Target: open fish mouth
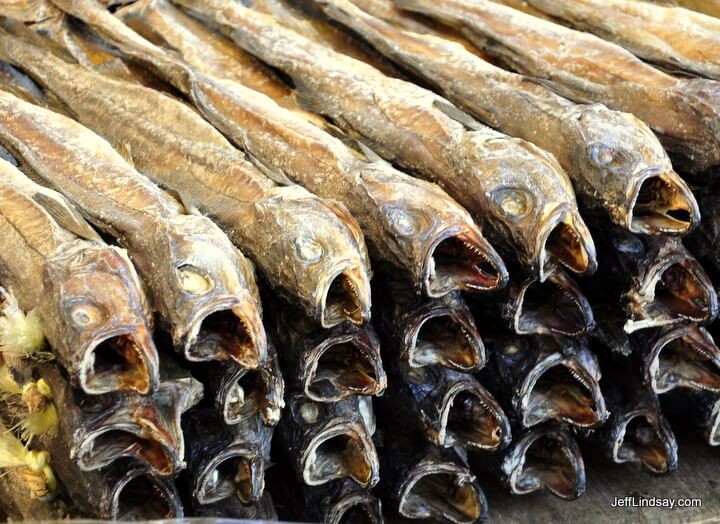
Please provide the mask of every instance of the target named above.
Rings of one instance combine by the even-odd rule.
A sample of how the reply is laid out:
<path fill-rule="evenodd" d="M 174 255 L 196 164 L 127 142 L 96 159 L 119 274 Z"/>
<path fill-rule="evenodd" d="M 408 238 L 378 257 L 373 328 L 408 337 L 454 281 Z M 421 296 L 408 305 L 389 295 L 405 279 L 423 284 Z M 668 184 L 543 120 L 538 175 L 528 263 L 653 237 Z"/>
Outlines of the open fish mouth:
<path fill-rule="evenodd" d="M 425 257 L 422 274 L 425 289 L 428 296 L 433 297 L 440 297 L 454 290 L 475 291 L 489 291 L 503 288 L 507 281 L 508 275 L 504 262 L 487 241 L 471 232 L 457 233 L 446 231 L 432 242 Z"/>
<path fill-rule="evenodd" d="M 378 350 L 364 343 L 356 336 L 339 336 L 326 339 L 312 351 L 312 355 L 308 360 L 307 367 L 304 371 L 304 393 L 313 400 L 323 402 L 335 401 L 353 395 L 377 395 L 386 389 L 387 379 Z"/>
<path fill-rule="evenodd" d="M 452 463 L 440 463 L 426 462 L 418 465 L 410 471 L 404 484 L 400 489 L 399 514 L 406 518 L 415 519 L 427 519 L 450 522 L 457 524 L 467 524 L 483 519 L 488 511 L 487 502 L 474 477 L 467 469 Z"/>
<path fill-rule="evenodd" d="M 194 492 L 199 504 L 211 504 L 234 496 L 238 497 L 243 504 L 249 504 L 260 499 L 264 488 L 264 461 L 259 452 L 241 445 L 232 446 L 216 456 L 204 469 L 203 473 L 198 480 Z"/>
<path fill-rule="evenodd" d="M 453 446 L 469 447 L 476 450 L 493 451 L 505 446 L 510 442 L 511 434 L 509 423 L 504 413 L 494 398 L 483 388 L 475 382 L 459 382 L 444 395 L 440 411 L 440 423 L 437 438 L 438 444 L 446 447 Z"/>
<path fill-rule="evenodd" d="M 644 371 L 646 382 L 650 383 L 654 392 L 658 394 L 665 393 L 677 387 L 683 387 L 696 390 L 703 390 L 720 393 L 720 350 L 715 344 L 711 336 L 701 327 L 694 325 L 689 325 L 670 330 L 652 346 Z"/>
<path fill-rule="evenodd" d="M 584 366 L 580 360 L 573 358 L 555 358 L 551 357 L 536 365 L 526 377 L 520 389 L 520 407 L 523 425 L 528 428 L 549 420 L 564 422 L 578 427 L 589 428 L 603 423 L 609 417 L 598 381 Z"/>
<path fill-rule="evenodd" d="M 551 274 L 553 269 L 558 263 L 574 273 L 583 275 L 595 273 L 597 267 L 596 252 L 594 243 L 586 226 L 579 218 L 575 218 L 572 214 L 566 212 L 549 221 L 549 225 L 543 228 L 544 234 L 540 235 L 538 244 L 540 252 L 538 259 L 540 265 L 539 270 L 540 280 L 543 281 Z"/>
<path fill-rule="evenodd" d="M 113 486 L 111 494 L 111 501 L 110 521 L 131 521 L 150 520 L 182 517 L 183 513 L 178 494 L 170 483 L 139 470 L 131 472 L 123 477 Z"/>
<path fill-rule="evenodd" d="M 636 233 L 655 235 L 659 234 L 682 235 L 693 229 L 700 222 L 700 214 L 697 202 L 689 188 L 677 177 L 661 173 L 656 174 L 652 170 L 636 186 L 631 196 L 629 208 L 627 212 L 627 222 L 629 230 Z"/>
<path fill-rule="evenodd" d="M 578 336 L 590 330 L 594 325 L 594 317 L 589 303 L 574 281 L 567 276 L 562 270 L 554 270 L 543 283 L 537 279 L 531 279 L 525 282 L 520 288 L 515 299 L 514 331 L 518 334 L 556 334 L 570 336 Z"/>
<path fill-rule="evenodd" d="M 326 520 L 327 524 L 381 524 L 384 522 L 379 500 L 373 496 L 367 493 L 359 491 L 355 491 L 344 496 L 339 500 L 334 501 Z"/>
<path fill-rule="evenodd" d="M 87 435 L 77 449 L 75 458 L 80 468 L 87 471 L 97 470 L 123 458 L 130 458 L 148 467 L 154 474 L 164 476 L 172 474 L 178 461 L 172 452 L 162 442 L 139 435 L 143 431 L 138 427 L 133 427 L 129 422 L 105 426 Z"/>
<path fill-rule="evenodd" d="M 696 259 L 679 254 L 665 258 L 656 268 L 650 270 L 640 292 L 631 292 L 632 304 L 637 321 L 629 321 L 626 329 L 635 330 L 645 327 L 653 327 L 671 323 L 680 320 L 687 320 L 691 322 L 708 322 L 717 316 L 718 308 L 717 294 L 707 274 Z"/>
<path fill-rule="evenodd" d="M 522 437 L 509 454 L 504 459 L 503 470 L 510 472 L 508 476 L 509 485 L 512 493 L 522 495 L 545 489 L 561 499 L 574 500 L 585 492 L 585 476 L 584 465 L 578 445 L 568 431 L 549 428 L 536 429 L 532 430 Z"/>
<path fill-rule="evenodd" d="M 313 486 L 322 485 L 335 479 L 348 478 L 352 480 L 361 487 L 366 488 L 374 486 L 377 482 L 379 473 L 378 459 L 375 448 L 370 436 L 362 425 L 353 423 L 347 424 L 341 423 L 327 426 L 314 436 L 303 452 L 302 461 L 303 480 L 308 485 Z"/>
<path fill-rule="evenodd" d="M 194 319 L 188 332 L 187 341 L 185 345 L 185 357 L 191 361 L 232 360 L 236 362 L 242 367 L 249 369 L 257 368 L 259 364 L 264 358 L 267 350 L 265 334 L 260 320 L 255 312 L 249 314 L 239 306 L 231 307 L 223 304 L 202 312 Z"/>
<path fill-rule="evenodd" d="M 361 268 L 357 267 L 346 267 L 333 274 L 321 291 L 320 297 L 320 320 L 323 328 L 329 328 L 346 321 L 360 326 L 370 317 L 370 303 L 369 282 Z"/>
<path fill-rule="evenodd" d="M 467 372 L 481 368 L 485 362 L 485 348 L 482 340 L 476 328 L 460 315 L 454 314 L 450 309 L 443 308 L 431 310 L 417 321 L 411 332 L 407 335 L 408 345 L 407 349 L 409 365 L 414 368 L 437 365 L 460 371 Z"/>
<path fill-rule="evenodd" d="M 677 465 L 677 445 L 673 434 L 667 424 L 662 424 L 656 412 L 639 410 L 628 415 L 622 419 L 614 432 L 616 435 L 612 451 L 613 460 L 617 463 L 627 462 L 640 464 L 645 470 L 658 475 L 666 474 L 674 470 Z"/>
<path fill-rule="evenodd" d="M 236 424 L 260 414 L 264 420 L 277 420 L 279 416 L 279 407 L 273 405 L 271 400 L 272 376 L 268 369 L 258 368 L 252 370 L 248 370 L 230 386 L 224 396 L 223 411 L 224 419 L 227 424 Z"/>
<path fill-rule="evenodd" d="M 156 387 L 158 379 L 157 365 L 154 361 L 150 362 L 147 356 L 155 352 L 152 342 L 148 334 L 139 328 L 132 332 L 114 334 L 91 344 L 85 351 L 80 374 L 81 388 L 89 394 L 100 394 L 118 390 L 130 390 L 142 394 L 148 394 Z"/>

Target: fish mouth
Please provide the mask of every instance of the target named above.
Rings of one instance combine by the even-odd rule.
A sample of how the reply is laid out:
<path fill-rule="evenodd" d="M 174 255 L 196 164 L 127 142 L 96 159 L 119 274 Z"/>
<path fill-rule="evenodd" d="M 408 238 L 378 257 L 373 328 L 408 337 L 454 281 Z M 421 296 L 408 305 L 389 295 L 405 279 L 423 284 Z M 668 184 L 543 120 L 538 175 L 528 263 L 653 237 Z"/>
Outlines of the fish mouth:
<path fill-rule="evenodd" d="M 509 423 L 505 414 L 492 396 L 476 382 L 462 381 L 455 384 L 444 396 L 440 411 L 440 423 L 437 438 L 438 444 L 447 447 L 458 446 L 487 451 L 495 451 L 505 446 L 510 442 L 511 434 Z"/>
<path fill-rule="evenodd" d="M 558 355 L 552 355 L 535 366 L 526 377 L 520 389 L 520 408 L 524 427 L 531 427 L 549 420 L 564 422 L 582 428 L 594 427 L 604 422 L 608 416 L 603 395 L 597 380 L 578 359 L 562 357 Z"/>
<path fill-rule="evenodd" d="M 251 370 L 247 370 L 226 389 L 223 400 L 223 415 L 226 424 L 233 425 L 249 419 L 259 414 L 267 424 L 274 424 L 280 417 L 280 407 L 272 403 L 272 374 L 266 369 L 258 368 Z"/>
<path fill-rule="evenodd" d="M 370 317 L 370 306 L 369 283 L 363 271 L 358 267 L 345 267 L 333 273 L 324 286 L 320 295 L 320 320 L 323 328 L 330 328 L 343 322 L 348 321 L 356 325 L 361 325 Z"/>
<path fill-rule="evenodd" d="M 641 465 L 645 470 L 657 475 L 662 475 L 673 471 L 677 465 L 677 446 L 674 436 L 669 428 L 661 423 L 657 414 L 651 411 L 637 411 L 627 415 L 618 425 L 612 451 L 615 463 L 636 463 Z"/>
<path fill-rule="evenodd" d="M 359 337 L 349 336 L 329 337 L 313 349 L 304 371 L 304 392 L 310 399 L 320 402 L 336 401 L 354 395 L 376 395 L 384 391 L 387 384 L 387 378 L 377 349 L 365 344 Z"/>
<path fill-rule="evenodd" d="M 516 446 L 503 461 L 503 471 L 510 471 L 509 482 L 512 493 L 522 495 L 545 489 L 561 499 L 570 500 L 578 498 L 585 490 L 585 477 L 584 464 L 577 444 L 568 431 L 549 428 L 534 430 L 523 436 Z"/>
<path fill-rule="evenodd" d="M 567 276 L 562 270 L 554 270 L 544 282 L 537 279 L 529 279 L 521 287 L 515 301 L 514 329 L 517 334 L 556 334 L 570 336 L 577 336 L 583 334 L 592 329 L 595 323 L 591 307 L 587 300 L 574 281 Z"/>
<path fill-rule="evenodd" d="M 718 308 L 717 294 L 707 274 L 697 260 L 681 253 L 664 257 L 660 263 L 649 271 L 640 289 L 629 293 L 634 316 L 641 320 L 627 320 L 626 331 L 631 332 L 643 328 L 660 326 L 684 320 L 692 322 L 708 322 L 717 316 Z"/>
<path fill-rule="evenodd" d="M 234 496 L 238 497 L 243 504 L 249 504 L 260 499 L 264 488 L 264 461 L 260 453 L 240 444 L 226 449 L 215 457 L 208 463 L 196 484 L 195 495 L 199 504 L 211 504 Z"/>
<path fill-rule="evenodd" d="M 374 445 L 370 436 L 362 425 L 353 423 L 339 423 L 326 427 L 313 437 L 302 455 L 302 462 L 303 480 L 307 485 L 312 486 L 322 485 L 335 479 L 348 478 L 363 488 L 373 487 L 378 481 L 378 459 Z"/>
<path fill-rule="evenodd" d="M 408 519 L 427 519 L 450 522 L 457 524 L 467 524 L 481 520 L 488 514 L 487 502 L 474 477 L 467 469 L 452 463 L 426 463 L 414 467 L 400 491 L 399 514 Z"/>
<path fill-rule="evenodd" d="M 168 483 L 149 474 L 144 474 L 140 471 L 127 474 L 117 483 L 113 487 L 111 495 L 112 504 L 110 521 L 138 521 L 182 517 L 183 513 L 178 494 Z"/>
<path fill-rule="evenodd" d="M 631 232 L 652 235 L 662 234 L 675 235 L 682 235 L 696 227 L 700 220 L 700 213 L 696 199 L 685 183 L 675 173 L 660 173 L 652 168 L 640 174 L 640 180 L 633 188 L 627 211 L 627 227 Z"/>
<path fill-rule="evenodd" d="M 644 371 L 646 381 L 650 383 L 654 392 L 658 394 L 665 393 L 677 387 L 683 387 L 695 390 L 704 390 L 716 393 L 720 392 L 720 351 L 707 331 L 695 325 L 690 325 L 671 330 L 663 335 L 652 347 Z"/>
<path fill-rule="evenodd" d="M 504 262 L 488 242 L 481 237 L 470 232 L 461 232 L 445 231 L 432 242 L 424 258 L 422 273 L 425 290 L 428 296 L 435 298 L 443 296 L 454 290 L 475 291 L 487 291 L 499 289 L 505 286 L 508 276 Z"/>
<path fill-rule="evenodd" d="M 258 313 L 253 307 L 250 312 L 236 302 L 231 303 L 225 302 L 206 309 L 196 315 L 191 323 L 185 346 L 185 355 L 188 360 L 196 362 L 215 360 L 232 360 L 238 363 L 242 368 L 252 369 L 256 368 L 266 355 L 266 336 Z"/>
<path fill-rule="evenodd" d="M 166 446 L 159 441 L 141 436 L 142 428 L 129 422 L 104 426 L 97 430 L 86 435 L 84 439 L 78 448 L 75 459 L 82 470 L 88 471 L 97 470 L 124 457 L 131 458 L 146 466 L 156 475 L 165 476 L 172 474 L 178 461 Z"/>
<path fill-rule="evenodd" d="M 326 519 L 327 524 L 383 524 L 383 519 L 379 500 L 368 493 L 360 491 L 355 491 L 333 503 Z"/>
<path fill-rule="evenodd" d="M 409 365 L 414 368 L 436 365 L 440 365 L 447 368 L 465 372 L 481 369 L 485 362 L 485 348 L 482 340 L 476 328 L 462 315 L 453 314 L 452 310 L 445 308 L 430 311 L 417 322 L 410 333 L 406 336 Z"/>
<path fill-rule="evenodd" d="M 548 220 L 542 229 L 538 239 L 539 276 L 541 281 L 546 280 L 558 263 L 574 273 L 582 275 L 588 275 L 594 273 L 597 268 L 597 263 L 595 246 L 589 231 L 583 221 L 568 211 L 557 213 L 554 218 Z"/>
<path fill-rule="evenodd" d="M 88 346 L 84 353 L 81 367 L 80 380 L 82 389 L 89 394 L 101 394 L 119 390 L 131 390 L 143 395 L 149 393 L 158 386 L 158 373 L 156 360 L 148 358 L 156 353 L 155 347 L 148 333 L 143 329 L 137 329 L 131 332 L 118 332 L 107 335 Z"/>

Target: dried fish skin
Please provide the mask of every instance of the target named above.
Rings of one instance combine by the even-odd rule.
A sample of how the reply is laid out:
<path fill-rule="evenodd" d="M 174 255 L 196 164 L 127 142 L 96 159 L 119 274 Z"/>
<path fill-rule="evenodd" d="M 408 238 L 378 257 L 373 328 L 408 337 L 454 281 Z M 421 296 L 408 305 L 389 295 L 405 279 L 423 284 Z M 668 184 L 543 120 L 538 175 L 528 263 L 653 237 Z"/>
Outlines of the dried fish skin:
<path fill-rule="evenodd" d="M 184 214 L 180 204 L 129 166 L 109 144 L 86 128 L 65 117 L 25 102 L 7 93 L 0 92 L 0 104 L 3 108 L 0 139 L 21 161 L 32 176 L 57 189 L 77 205 L 100 228 L 119 239 L 127 246 L 135 264 L 150 292 L 152 305 L 172 335 L 175 345 L 191 360 L 232 358 L 249 367 L 254 367 L 265 352 L 265 334 L 261 324 L 258 298 L 251 266 L 215 224 L 206 217 Z M 196 341 L 212 334 L 218 323 L 226 330 L 213 355 L 197 355 L 192 352 Z"/>
<path fill-rule="evenodd" d="M 477 218 L 497 227 L 490 241 L 497 246 L 504 240 L 509 252 L 520 250 L 520 262 L 537 270 L 543 279 L 554 265 L 565 264 L 578 273 L 592 273 L 595 268 L 593 243 L 577 210 L 571 185 L 566 175 L 551 156 L 526 142 L 508 138 L 476 122 L 467 122 L 448 101 L 413 84 L 385 76 L 371 66 L 337 53 L 277 24 L 273 19 L 237 4 L 219 1 L 209 4 L 180 3 L 194 13 L 230 30 L 233 38 L 240 46 L 292 77 L 303 101 L 315 111 L 327 116 L 350 134 L 358 136 L 380 155 L 437 183 Z"/>
<path fill-rule="evenodd" d="M 677 4 L 683 7 L 715 17 L 720 17 L 720 1 L 716 0 L 674 0 L 673 4 Z"/>
<path fill-rule="evenodd" d="M 682 167 L 695 174 L 709 170 L 720 162 L 718 143 L 720 139 L 717 112 L 720 105 L 720 84 L 705 79 L 679 79 L 646 64 L 620 47 L 589 34 L 573 30 L 490 1 L 451 1 L 439 3 L 420 0 L 398 0 L 395 4 L 400 8 L 430 16 L 460 29 L 476 45 L 518 72 L 538 79 L 559 94 L 577 101 L 601 102 L 613 109 L 632 113 L 645 122 L 658 134 L 661 141 Z"/>
<path fill-rule="evenodd" d="M 0 214 L 2 218 L 2 252 L 16 254 L 11 257 L 4 257 L 0 271 L 3 281 L 15 293 L 23 310 L 38 312 L 43 333 L 62 365 L 69 370 L 73 383 L 89 394 L 99 394 L 121 389 L 146 394 L 158 387 L 158 355 L 150 333 L 152 319 L 142 285 L 129 258 L 124 250 L 105 245 L 72 207 L 61 195 L 34 183 L 8 162 L 0 159 Z M 56 222 L 51 212 L 40 203 L 77 214 L 77 226 L 96 238 L 92 240 L 80 238 Z"/>
<path fill-rule="evenodd" d="M 581 201 L 587 208 L 603 210 L 616 223 L 636 233 L 655 234 L 684 234 L 692 230 L 700 220 L 697 203 L 686 183 L 674 171 L 669 158 L 657 138 L 647 126 L 632 115 L 610 110 L 600 104 L 575 104 L 561 97 L 542 85 L 492 65 L 457 43 L 429 34 L 420 34 L 397 29 L 357 8 L 347 0 L 323 0 L 317 2 L 328 16 L 362 36 L 380 52 L 432 84 L 451 100 L 487 124 L 507 134 L 525 139 L 552 153 L 569 175 Z"/>
<path fill-rule="evenodd" d="M 646 61 L 657 64 L 668 70 L 681 70 L 720 81 L 720 20 L 679 7 L 664 6 L 642 1 L 614 0 L 607 2 L 592 0 L 569 1 L 565 0 L 528 0 L 532 6 L 580 30 L 595 34 L 604 39 L 616 43 Z"/>

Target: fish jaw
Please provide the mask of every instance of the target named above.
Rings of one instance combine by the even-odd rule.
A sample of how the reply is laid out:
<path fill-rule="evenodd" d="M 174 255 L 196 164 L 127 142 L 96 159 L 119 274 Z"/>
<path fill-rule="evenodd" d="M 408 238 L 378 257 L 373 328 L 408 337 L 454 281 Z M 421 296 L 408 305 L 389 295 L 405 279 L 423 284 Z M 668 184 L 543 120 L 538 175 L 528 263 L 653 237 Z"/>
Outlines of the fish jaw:
<path fill-rule="evenodd" d="M 199 504 L 203 505 L 213 503 L 236 495 L 243 504 L 250 504 L 259 500 L 264 489 L 264 475 L 265 463 L 262 452 L 259 446 L 238 443 L 226 448 L 212 458 L 205 466 L 204 470 L 198 477 L 193 490 Z"/>
<path fill-rule="evenodd" d="M 487 501 L 474 475 L 467 469 L 451 462 L 440 462 L 429 459 L 421 462 L 410 470 L 399 490 L 399 506 L 398 511 L 401 516 L 412 519 L 429 519 L 457 524 L 468 524 L 484 520 L 488 511 Z"/>
<path fill-rule="evenodd" d="M 540 226 L 540 232 L 537 237 L 536 258 L 539 262 L 539 274 L 541 282 L 546 280 L 553 270 L 560 265 L 572 272 L 581 275 L 592 275 L 597 269 L 596 249 L 591 235 L 586 225 L 577 211 L 562 209 L 566 206 L 561 206 Z"/>
<path fill-rule="evenodd" d="M 612 444 L 611 457 L 617 463 L 623 463 L 627 462 L 640 464 L 644 470 L 657 475 L 663 475 L 674 471 L 677 466 L 677 444 L 673 433 L 669 425 L 658 409 L 641 407 L 618 416 L 614 419 L 611 434 Z"/>
<path fill-rule="evenodd" d="M 628 333 L 641 329 L 661 326 L 684 321 L 695 322 L 709 322 L 718 315 L 718 301 L 717 294 L 709 277 L 698 261 L 687 252 L 680 242 L 672 237 L 667 237 L 657 256 L 648 262 L 648 266 L 638 280 L 638 284 L 627 292 L 631 317 L 624 327 Z"/>
<path fill-rule="evenodd" d="M 716 345 L 712 337 L 704 328 L 692 324 L 664 328 L 653 343 L 648 354 L 644 357 L 643 373 L 645 383 L 650 385 L 655 394 L 665 393 L 679 387 L 720 393 L 720 350 Z"/>
<path fill-rule="evenodd" d="M 511 439 L 511 432 L 509 422 L 504 412 L 492 395 L 475 380 L 459 380 L 445 392 L 438 410 L 439 418 L 436 422 L 428 420 L 424 421 L 429 430 L 436 445 L 447 447 L 458 446 L 484 451 L 496 451 L 507 446 Z M 427 417 L 423 412 L 423 418 Z"/>
<path fill-rule="evenodd" d="M 584 463 L 578 446 L 570 432 L 555 425 L 532 428 L 519 437 L 504 457 L 501 467 L 511 492 L 516 495 L 522 495 L 541 490 L 547 490 L 554 495 L 564 500 L 574 500 L 585 492 L 585 476 Z"/>
<path fill-rule="evenodd" d="M 259 415 L 267 426 L 274 426 L 279 421 L 284 403 L 284 382 L 276 363 L 270 363 L 253 370 L 243 370 L 225 384 L 221 393 L 223 417 L 226 424 L 231 425 L 245 421 L 254 416 Z"/>
<path fill-rule="evenodd" d="M 114 521 L 131 520 L 139 520 L 166 518 L 179 518 L 183 516 L 183 511 L 180 496 L 171 480 L 160 478 L 148 473 L 144 468 L 133 468 L 124 472 L 118 480 L 113 483 L 108 497 L 110 510 L 107 518 Z"/>
<path fill-rule="evenodd" d="M 589 303 L 574 281 L 560 269 L 555 269 L 543 283 L 537 278 L 527 279 L 516 291 L 511 298 L 512 322 L 513 328 L 517 334 L 553 334 L 571 336 L 578 336 L 591 330 L 595 324 L 592 310 Z"/>
<path fill-rule="evenodd" d="M 684 235 L 695 229 L 700 222 L 700 212 L 698 204 L 692 192 L 685 182 L 672 170 L 661 170 L 653 168 L 647 168 L 629 177 L 633 184 L 628 188 L 628 206 L 624 211 L 624 227 L 635 233 L 653 235 Z"/>
<path fill-rule="evenodd" d="M 370 289 L 369 280 L 366 273 L 359 267 L 346 262 L 328 273 L 326 277 L 321 279 L 321 283 L 319 287 L 318 308 L 320 315 L 320 323 L 323 328 L 329 328 L 348 320 L 355 325 L 362 325 L 370 315 Z"/>
<path fill-rule="evenodd" d="M 514 401 L 522 417 L 522 425 L 529 428 L 547 421 L 563 422 L 582 428 L 590 428 L 603 424 L 609 415 L 599 383 L 600 373 L 597 360 L 594 356 L 581 359 L 573 355 L 564 355 L 560 353 L 552 353 L 536 363 L 526 376 L 521 385 Z"/>
<path fill-rule="evenodd" d="M 333 498 L 329 504 L 330 509 L 325 517 L 326 524 L 340 524 L 344 522 L 361 522 L 367 524 L 380 524 L 384 523 L 380 500 L 376 497 L 366 490 L 361 490 L 350 483 L 345 483 L 336 497 Z"/>
<path fill-rule="evenodd" d="M 470 372 L 481 369 L 485 365 L 486 359 L 485 346 L 475 326 L 471 316 L 464 308 L 454 308 L 443 306 L 422 311 L 411 320 L 403 338 L 403 349 L 410 367 L 415 368 L 434 365 L 438 365 L 458 371 Z"/>
<path fill-rule="evenodd" d="M 370 434 L 363 424 L 331 421 L 322 427 L 310 438 L 301 455 L 302 472 L 303 480 L 308 486 L 318 486 L 339 478 L 349 478 L 363 488 L 373 487 L 379 479 L 379 466 L 376 451 Z"/>
<path fill-rule="evenodd" d="M 380 355 L 379 343 L 375 342 L 364 330 L 356 333 L 343 333 L 325 338 L 320 343 L 309 349 L 303 357 L 302 372 L 304 378 L 303 391 L 310 399 L 320 402 L 331 402 L 355 395 L 365 395 L 369 396 L 382 394 L 387 385 L 387 379 Z"/>

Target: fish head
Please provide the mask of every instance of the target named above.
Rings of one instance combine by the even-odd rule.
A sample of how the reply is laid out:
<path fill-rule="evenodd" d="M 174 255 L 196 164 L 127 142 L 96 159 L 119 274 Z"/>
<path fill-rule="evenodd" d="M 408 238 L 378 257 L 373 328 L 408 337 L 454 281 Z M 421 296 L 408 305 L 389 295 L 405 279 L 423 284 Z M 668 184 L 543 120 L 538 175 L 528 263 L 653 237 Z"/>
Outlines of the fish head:
<path fill-rule="evenodd" d="M 229 425 L 237 424 L 259 415 L 266 425 L 273 426 L 277 424 L 284 406 L 284 381 L 279 366 L 276 349 L 272 343 L 268 341 L 268 359 L 256 369 L 243 369 L 235 366 L 236 372 L 229 374 L 228 380 L 222 384 L 219 394 L 222 413 L 225 423 Z"/>
<path fill-rule="evenodd" d="M 410 367 L 420 367 L 438 365 L 459 371 L 470 372 L 481 369 L 486 363 L 485 347 L 469 310 L 465 304 L 461 296 L 458 292 L 447 295 L 441 299 L 431 301 L 416 308 L 409 312 L 402 328 L 401 338 L 402 342 L 401 353 Z"/>
<path fill-rule="evenodd" d="M 513 494 L 522 495 L 541 490 L 547 490 L 554 495 L 564 500 L 574 500 L 585 492 L 585 473 L 584 464 L 580 450 L 570 431 L 558 425 L 543 425 L 526 431 L 518 437 L 503 457 L 501 468 L 504 480 Z"/>
<path fill-rule="evenodd" d="M 616 463 L 635 463 L 641 465 L 644 470 L 657 475 L 667 474 L 675 470 L 677 466 L 677 443 L 671 428 L 653 401 L 645 405 L 641 402 L 630 410 L 617 412 L 610 422 L 609 432 L 611 448 L 611 456 Z"/>
<path fill-rule="evenodd" d="M 599 383 L 601 376 L 599 364 L 596 356 L 584 344 L 554 341 L 554 343 L 544 348 L 532 367 L 528 371 L 515 392 L 513 403 L 521 416 L 523 427 L 531 427 L 547 421 L 563 422 L 580 428 L 592 428 L 604 423 L 609 415 Z"/>
<path fill-rule="evenodd" d="M 354 219 L 340 206 L 319 199 L 295 186 L 278 188 L 276 197 L 272 199 L 273 213 L 261 217 L 272 234 L 268 241 L 267 251 L 277 251 L 278 265 L 273 269 L 275 281 L 287 283 L 286 288 L 290 293 L 293 301 L 297 301 L 309 317 L 314 319 L 325 329 L 346 321 L 359 325 L 364 323 L 370 316 L 369 266 L 363 236 Z"/>
<path fill-rule="evenodd" d="M 656 394 L 666 393 L 677 387 L 720 393 L 720 350 L 716 345 L 711 335 L 703 328 L 695 324 L 682 324 L 678 326 L 669 326 L 661 329 L 643 358 L 643 378 Z"/>
<path fill-rule="evenodd" d="M 696 200 L 688 186 L 673 169 L 670 159 L 656 136 L 649 127 L 631 114 L 609 110 L 601 105 L 583 106 L 577 118 L 584 141 L 578 144 L 575 160 L 581 163 L 583 171 L 583 179 L 592 181 L 585 190 L 589 194 L 597 195 L 615 223 L 635 233 L 655 235 L 662 234 L 679 235 L 686 234 L 699 224 L 700 214 Z"/>
<path fill-rule="evenodd" d="M 168 319 L 174 343 L 190 361 L 231 360 L 244 367 L 255 368 L 266 357 L 267 343 L 261 317 L 261 308 L 251 264 L 230 242 L 221 230 L 207 218 L 196 215 L 180 215 L 167 220 L 164 235 L 154 238 L 151 246 L 160 261 L 167 260 L 171 270 L 160 272 L 168 294 L 160 299 L 165 303 L 164 312 Z"/>
<path fill-rule="evenodd" d="M 615 247 L 631 255 L 639 257 L 638 272 L 631 288 L 626 294 L 631 317 L 625 329 L 629 332 L 644 328 L 655 327 L 684 321 L 695 322 L 709 322 L 718 315 L 718 297 L 709 277 L 701 265 L 685 248 L 677 237 L 659 237 L 646 241 L 655 243 L 656 249 L 647 249 L 640 239 L 627 238 L 615 241 Z"/>
<path fill-rule="evenodd" d="M 77 240 L 48 259 L 45 268 L 45 279 L 50 301 L 59 305 L 59 310 L 48 316 L 52 324 L 48 330 L 52 335 L 54 349 L 78 371 L 77 379 L 82 390 L 89 394 L 99 394 L 119 390 L 130 390 L 144 395 L 155 389 L 158 383 L 158 355 L 151 336 L 151 316 L 141 282 L 132 264 L 124 250 L 98 243 Z"/>
<path fill-rule="evenodd" d="M 588 301 L 575 282 L 563 270 L 555 269 L 544 282 L 536 277 L 531 277 L 519 284 L 511 286 L 506 311 L 511 320 L 513 330 L 518 334 L 551 334 L 567 336 L 578 336 L 591 330 L 595 324 L 592 310 Z"/>
<path fill-rule="evenodd" d="M 325 517 L 325 522 L 329 524 L 353 523 L 362 524 L 381 524 L 384 522 L 380 500 L 369 491 L 360 489 L 354 484 L 348 481 L 344 481 L 340 489 L 331 498 L 328 502 L 329 509 Z"/>
<path fill-rule="evenodd" d="M 373 487 L 379 479 L 379 464 L 371 433 L 365 424 L 357 397 L 352 397 L 333 403 L 318 403 L 298 393 L 288 403 L 292 419 L 289 423 L 294 424 L 299 452 L 298 458 L 303 481 L 310 486 L 318 486 L 336 479 L 350 479 L 363 489 Z"/>
<path fill-rule="evenodd" d="M 106 518 L 113 521 L 166 519 L 181 518 L 183 514 L 182 502 L 172 479 L 164 479 L 151 474 L 144 468 L 138 466 L 129 468 L 126 464 L 113 469 L 118 473 L 107 475 L 113 477 L 107 497 L 108 505 Z"/>
<path fill-rule="evenodd" d="M 574 192 L 568 177 L 553 156 L 526 142 L 514 139 L 489 140 L 486 145 L 495 147 L 498 158 L 497 167 L 498 181 L 486 193 L 490 213 L 496 217 L 505 237 L 512 239 L 525 255 L 520 255 L 521 261 L 529 263 L 544 281 L 554 268 L 562 266 L 577 274 L 592 274 L 597 268 L 595 244 L 578 210 Z"/>
<path fill-rule="evenodd" d="M 455 524 L 470 524 L 484 520 L 488 512 L 487 500 L 475 476 L 466 468 L 454 461 L 444 460 L 439 454 L 431 452 L 405 475 L 405 479 L 399 488 L 398 497 L 398 512 L 403 517 L 411 519 L 425 519 L 448 522 Z"/>
<path fill-rule="evenodd" d="M 400 266 L 413 268 L 414 285 L 429 297 L 440 297 L 454 290 L 471 291 L 491 291 L 501 288 L 506 284 L 508 276 L 504 262 L 486 239 L 468 212 L 461 207 L 436 185 L 401 174 L 385 163 L 376 162 L 366 166 L 361 173 L 364 184 L 363 189 L 376 205 L 383 228 L 381 245 L 374 246 L 377 252 L 390 253 L 392 258 L 398 259 Z"/>

